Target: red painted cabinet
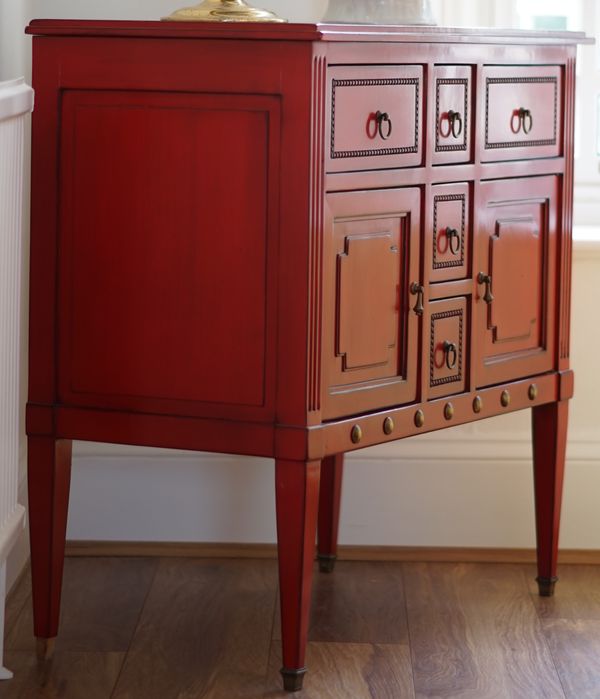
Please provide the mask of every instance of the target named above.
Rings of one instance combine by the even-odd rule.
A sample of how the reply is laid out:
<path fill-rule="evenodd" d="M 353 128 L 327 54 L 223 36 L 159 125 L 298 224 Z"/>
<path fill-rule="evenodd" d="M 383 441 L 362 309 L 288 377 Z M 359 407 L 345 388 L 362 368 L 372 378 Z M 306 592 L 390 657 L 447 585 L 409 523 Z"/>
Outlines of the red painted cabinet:
<path fill-rule="evenodd" d="M 330 573 L 335 562 L 344 452 L 519 409 L 532 408 L 539 588 L 551 595 L 555 581 L 568 400 L 574 389 L 569 362 L 569 326 L 575 52 L 582 35 L 391 28 L 329 27 L 325 25 L 250 26 L 147 22 L 93 22 L 50 20 L 31 23 L 36 107 L 33 120 L 30 353 L 27 417 L 34 623 L 44 653 L 58 632 L 72 439 L 269 456 L 275 459 L 284 682 L 289 691 L 302 687 L 316 532 L 320 570 Z"/>

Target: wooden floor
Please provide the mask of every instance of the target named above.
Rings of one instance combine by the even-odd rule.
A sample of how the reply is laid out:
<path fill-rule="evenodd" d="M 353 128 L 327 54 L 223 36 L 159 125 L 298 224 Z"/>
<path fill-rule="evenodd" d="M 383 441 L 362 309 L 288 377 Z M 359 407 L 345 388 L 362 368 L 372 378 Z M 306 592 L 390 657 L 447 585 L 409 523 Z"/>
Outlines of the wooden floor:
<path fill-rule="evenodd" d="M 600 566 L 562 566 L 555 599 L 540 599 L 536 594 L 532 565 L 429 563 L 374 563 L 344 562 L 333 575 L 316 575 L 305 690 L 296 699 L 399 699 L 460 697 L 466 699 L 600 699 Z M 40 697 L 67 699 L 277 699 L 288 696 L 280 690 L 280 654 L 276 562 L 269 560 L 110 558 L 72 558 L 66 564 L 61 633 L 53 663 L 39 666 L 35 659 L 29 582 L 26 577 L 10 597 L 7 610 L 5 664 L 16 673 L 13 681 L 0 683 L 0 699 L 34 699 Z"/>

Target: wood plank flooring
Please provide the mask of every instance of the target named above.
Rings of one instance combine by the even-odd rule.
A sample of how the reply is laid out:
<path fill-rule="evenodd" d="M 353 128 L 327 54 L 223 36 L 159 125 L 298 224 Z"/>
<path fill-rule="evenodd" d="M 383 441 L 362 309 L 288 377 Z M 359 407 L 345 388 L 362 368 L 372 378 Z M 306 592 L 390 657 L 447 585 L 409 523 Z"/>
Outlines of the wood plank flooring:
<path fill-rule="evenodd" d="M 536 595 L 534 567 L 528 564 L 340 562 L 333 576 L 316 572 L 305 689 L 294 697 L 306 699 L 600 699 L 600 567 L 562 565 L 555 598 L 543 599 Z M 168 558 L 72 558 L 66 560 L 61 629 L 53 662 L 40 664 L 35 660 L 29 577 L 25 575 L 8 600 L 4 663 L 15 672 L 14 680 L 0 683 L 0 699 L 284 699 L 278 672 L 281 664 L 276 562 L 272 560 Z"/>

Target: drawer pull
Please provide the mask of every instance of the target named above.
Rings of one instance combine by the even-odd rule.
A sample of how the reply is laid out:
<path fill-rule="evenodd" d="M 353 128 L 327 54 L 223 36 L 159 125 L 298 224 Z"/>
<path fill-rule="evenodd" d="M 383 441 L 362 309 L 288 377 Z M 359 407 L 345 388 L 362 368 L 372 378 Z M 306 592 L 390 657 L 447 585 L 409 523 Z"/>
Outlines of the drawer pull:
<path fill-rule="evenodd" d="M 392 131 L 392 122 L 387 112 L 376 111 L 376 119 L 378 127 L 378 131 L 380 136 L 383 140 L 387 140 L 391 137 Z M 384 124 L 386 125 L 384 129 Z"/>
<path fill-rule="evenodd" d="M 457 255 L 460 250 L 460 236 L 458 230 L 454 228 L 448 227 L 446 229 L 446 235 L 448 243 L 448 247 L 453 255 Z"/>
<path fill-rule="evenodd" d="M 522 108 L 519 110 L 520 116 L 520 122 L 522 126 L 523 130 L 525 134 L 529 134 L 533 127 L 533 119 L 530 110 Z"/>
<path fill-rule="evenodd" d="M 417 300 L 413 309 L 414 313 L 419 316 L 422 316 L 424 311 L 424 287 L 416 282 L 413 282 L 410 287 L 410 293 L 417 296 Z"/>
<path fill-rule="evenodd" d="M 460 113 L 449 109 L 448 114 L 448 119 L 451 133 L 454 138 L 458 138 L 461 134 L 463 129 L 463 123 L 462 118 Z"/>
<path fill-rule="evenodd" d="M 448 369 L 451 370 L 455 368 L 457 363 L 458 355 L 457 348 L 455 344 L 448 341 L 444 341 L 443 346 L 444 351 L 445 355 L 445 362 Z"/>
<path fill-rule="evenodd" d="M 494 298 L 491 292 L 491 287 L 492 279 L 490 275 L 487 275 L 480 271 L 477 278 L 477 282 L 480 284 L 485 284 L 485 291 L 483 299 L 488 305 L 493 302 Z"/>
<path fill-rule="evenodd" d="M 530 110 L 521 107 L 513 112 L 510 125 L 513 133 L 517 134 L 522 130 L 526 135 L 530 133 L 533 127 L 533 118 Z"/>

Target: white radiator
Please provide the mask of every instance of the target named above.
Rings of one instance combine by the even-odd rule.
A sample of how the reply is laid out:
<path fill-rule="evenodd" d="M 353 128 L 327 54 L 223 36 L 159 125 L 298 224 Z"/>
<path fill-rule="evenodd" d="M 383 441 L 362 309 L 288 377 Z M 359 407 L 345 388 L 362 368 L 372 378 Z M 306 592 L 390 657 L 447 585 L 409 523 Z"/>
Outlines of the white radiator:
<path fill-rule="evenodd" d="M 23 163 L 26 116 L 33 108 L 33 91 L 20 79 L 0 83 L 0 679 L 8 679 L 13 675 L 2 666 L 6 576 L 6 563 L 8 555 L 23 527 L 25 511 L 17 502 L 19 471 L 19 398 L 20 333 L 21 311 L 20 307 Z"/>

